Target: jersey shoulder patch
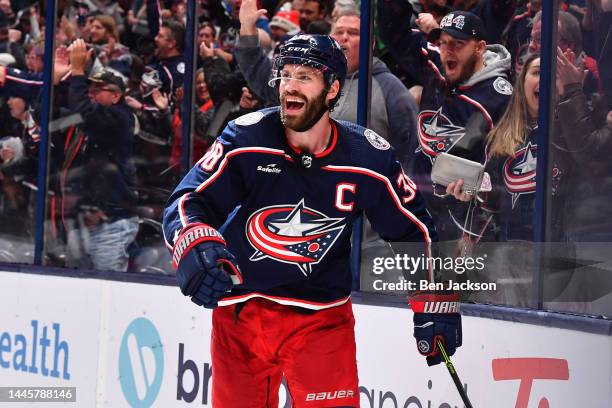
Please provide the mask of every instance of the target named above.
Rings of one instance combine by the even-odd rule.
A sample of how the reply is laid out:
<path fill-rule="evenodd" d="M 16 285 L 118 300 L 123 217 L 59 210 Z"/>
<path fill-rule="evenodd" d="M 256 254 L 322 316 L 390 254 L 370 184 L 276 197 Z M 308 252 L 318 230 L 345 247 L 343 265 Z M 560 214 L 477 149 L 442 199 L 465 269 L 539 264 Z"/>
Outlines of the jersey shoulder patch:
<path fill-rule="evenodd" d="M 389 142 L 372 130 L 370 129 L 365 129 L 364 135 L 369 142 L 372 146 L 379 150 L 387 150 L 391 147 Z"/>
<path fill-rule="evenodd" d="M 509 81 L 502 77 L 499 77 L 494 80 L 493 84 L 493 88 L 499 93 L 505 95 L 512 95 L 513 91 L 513 87 Z"/>
<path fill-rule="evenodd" d="M 264 116 L 264 113 L 259 111 L 255 111 L 257 112 L 252 112 L 241 116 L 236 119 L 235 120 L 235 124 L 239 126 L 250 126 L 259 123 Z"/>

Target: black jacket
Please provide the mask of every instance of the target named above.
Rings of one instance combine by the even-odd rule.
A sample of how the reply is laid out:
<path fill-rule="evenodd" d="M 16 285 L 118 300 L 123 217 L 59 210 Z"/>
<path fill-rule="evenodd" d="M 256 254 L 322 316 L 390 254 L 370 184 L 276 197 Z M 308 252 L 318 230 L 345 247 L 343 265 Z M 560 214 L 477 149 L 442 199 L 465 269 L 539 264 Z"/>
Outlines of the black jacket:
<path fill-rule="evenodd" d="M 133 160 L 134 127 L 135 121 L 133 112 L 123 101 L 111 106 L 105 106 L 92 102 L 88 96 L 88 84 L 85 76 L 80 75 L 71 77 L 69 93 L 69 105 L 73 113 L 82 114 L 83 123 L 70 131 L 64 146 L 65 159 L 62 168 L 61 182 L 63 199 L 69 194 L 75 199 L 76 207 L 70 208 L 64 205 L 64 210 L 78 210 L 80 206 L 87 205 L 98 207 L 112 220 L 133 215 L 135 196 L 131 188 L 135 183 L 135 172 Z"/>

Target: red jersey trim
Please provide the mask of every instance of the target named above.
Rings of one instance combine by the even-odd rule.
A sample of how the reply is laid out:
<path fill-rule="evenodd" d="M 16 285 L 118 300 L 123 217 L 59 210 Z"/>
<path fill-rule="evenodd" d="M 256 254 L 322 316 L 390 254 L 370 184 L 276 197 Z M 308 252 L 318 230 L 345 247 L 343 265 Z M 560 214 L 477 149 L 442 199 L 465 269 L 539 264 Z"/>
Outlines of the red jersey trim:
<path fill-rule="evenodd" d="M 332 133 L 331 140 L 325 150 L 313 156 L 316 158 L 320 158 L 329 155 L 334 149 L 337 143 L 338 137 L 337 126 L 332 120 L 330 122 L 332 129 Z M 287 143 L 292 150 L 297 154 L 303 153 L 299 149 L 294 146 L 287 141 Z"/>
<path fill-rule="evenodd" d="M 471 104 L 481 111 L 483 114 L 489 125 L 489 130 L 493 128 L 493 121 L 490 115 L 484 106 L 475 100 L 465 95 L 458 95 L 459 98 Z"/>

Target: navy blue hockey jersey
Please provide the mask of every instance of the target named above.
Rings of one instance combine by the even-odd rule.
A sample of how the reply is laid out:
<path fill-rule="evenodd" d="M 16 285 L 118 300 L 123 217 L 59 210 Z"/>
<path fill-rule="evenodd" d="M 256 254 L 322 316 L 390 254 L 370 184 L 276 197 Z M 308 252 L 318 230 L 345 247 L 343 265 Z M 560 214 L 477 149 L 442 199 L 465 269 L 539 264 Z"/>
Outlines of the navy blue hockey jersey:
<path fill-rule="evenodd" d="M 157 71 L 162 84 L 161 90 L 165 93 L 168 94 L 174 93 L 176 89 L 183 86 L 185 67 L 184 58 L 182 54 L 177 56 L 161 59 L 152 63 L 146 67 L 146 70 L 153 70 Z"/>
<path fill-rule="evenodd" d="M 280 303 L 318 309 L 339 305 L 347 301 L 351 291 L 350 255 L 352 222 L 364 211 L 374 227 L 385 240 L 423 242 L 423 253 L 428 254 L 431 241 L 437 239 L 433 223 L 415 184 L 404 172 L 388 142 L 372 131 L 347 122 L 332 121 L 333 134 L 326 150 L 315 156 L 313 166 L 307 169 L 299 163 L 299 156 L 287 142 L 278 107 L 247 114 L 229 123 L 222 134 L 172 193 L 164 213 L 164 235 L 171 250 L 181 228 L 192 223 L 205 223 L 217 229 L 226 222 L 223 234 L 229 249 L 236 257 L 243 274 L 244 284 L 235 287 L 218 305 L 224 305 L 241 302 L 253 297 L 264 297 Z M 238 206 L 237 210 L 226 223 L 227 216 Z"/>
<path fill-rule="evenodd" d="M 534 226 L 536 213 L 535 204 L 537 156 L 537 127 L 530 131 L 524 142 L 519 146 L 511 157 L 492 157 L 486 167 L 491 176 L 493 191 L 486 197 L 485 202 L 491 212 L 499 212 L 496 222 L 501 234 L 497 239 L 504 242 L 517 240 L 528 241 L 534 241 Z M 568 174 L 573 166 L 573 162 L 569 156 L 566 148 L 560 146 L 562 142 L 561 138 L 556 138 L 554 146 L 557 147 L 551 156 L 552 164 L 550 177 L 548 182 L 553 205 L 550 205 L 549 232 L 549 239 L 555 241 L 564 239 L 563 216 L 563 200 L 567 199 L 566 194 Z"/>
<path fill-rule="evenodd" d="M 13 96 L 20 97 L 29 102 L 34 101 L 39 95 L 43 85 L 42 74 L 34 74 L 14 68 L 0 66 L 0 96 Z"/>

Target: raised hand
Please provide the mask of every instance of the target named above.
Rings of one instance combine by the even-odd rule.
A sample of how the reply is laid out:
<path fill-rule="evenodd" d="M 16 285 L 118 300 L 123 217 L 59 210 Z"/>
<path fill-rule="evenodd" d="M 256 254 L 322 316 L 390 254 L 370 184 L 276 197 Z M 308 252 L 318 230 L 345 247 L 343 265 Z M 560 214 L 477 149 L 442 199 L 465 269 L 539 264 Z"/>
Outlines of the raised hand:
<path fill-rule="evenodd" d="M 214 56 L 214 49 L 212 45 L 213 44 L 207 44 L 206 41 L 202 41 L 200 45 L 199 52 L 200 57 L 203 59 L 209 58 Z"/>
<path fill-rule="evenodd" d="M 419 28 L 423 33 L 428 34 L 434 29 L 439 28 L 439 26 L 432 14 L 428 13 L 420 13 L 418 18 L 415 22 Z"/>
<path fill-rule="evenodd" d="M 264 9 L 257 9 L 257 0 L 243 0 L 240 9 L 239 14 L 239 18 L 241 26 L 240 31 L 240 35 L 257 35 L 257 29 L 256 24 L 257 20 L 266 14 L 268 12 Z"/>
<path fill-rule="evenodd" d="M 583 70 L 576 65 L 576 55 L 569 47 L 564 53 L 558 46 L 557 51 L 557 82 L 560 94 L 563 94 L 566 86 L 568 85 L 577 83 L 582 84 L 586 74 L 586 70 Z"/>
<path fill-rule="evenodd" d="M 69 57 L 73 75 L 81 75 L 85 73 L 85 69 L 87 61 L 91 54 L 91 50 L 88 51 L 85 41 L 82 39 L 76 39 L 68 48 Z"/>
<path fill-rule="evenodd" d="M 152 93 L 152 97 L 155 104 L 160 111 L 164 111 L 168 108 L 169 104 L 169 101 L 168 96 L 163 93 L 158 90 L 160 89 L 155 89 Z"/>
<path fill-rule="evenodd" d="M 53 81 L 54 85 L 58 84 L 63 76 L 71 70 L 69 55 L 66 46 L 61 46 L 56 48 L 54 58 L 54 64 Z"/>
<path fill-rule="evenodd" d="M 239 104 L 241 108 L 248 110 L 252 109 L 256 106 L 258 101 L 253 96 L 250 91 L 248 87 L 243 87 L 242 89 L 242 93 Z"/>

